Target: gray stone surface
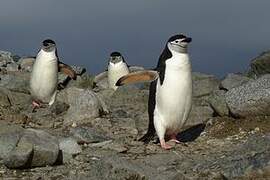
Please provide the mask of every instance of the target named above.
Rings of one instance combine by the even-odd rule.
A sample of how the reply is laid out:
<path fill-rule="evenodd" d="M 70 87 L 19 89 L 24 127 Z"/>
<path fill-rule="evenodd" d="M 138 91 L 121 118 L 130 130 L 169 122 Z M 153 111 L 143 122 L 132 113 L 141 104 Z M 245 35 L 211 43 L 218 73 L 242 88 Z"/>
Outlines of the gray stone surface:
<path fill-rule="evenodd" d="M 242 85 L 246 83 L 251 80 L 250 78 L 240 74 L 235 74 L 231 73 L 229 74 L 221 81 L 220 88 L 227 90 L 229 90 L 235 87 L 241 86 Z"/>
<path fill-rule="evenodd" d="M 216 115 L 223 116 L 228 116 L 229 114 L 229 109 L 226 103 L 225 94 L 226 92 L 222 90 L 217 90 L 213 92 L 210 96 L 208 100 L 210 104 L 214 111 L 215 111 Z"/>
<path fill-rule="evenodd" d="M 77 142 L 81 144 L 82 143 L 96 143 L 104 141 L 108 141 L 106 140 L 110 139 L 100 132 L 99 132 L 93 128 L 85 127 L 75 127 L 77 128 L 72 128 L 71 127 L 70 132 L 77 141 Z"/>
<path fill-rule="evenodd" d="M 200 97 L 208 95 L 212 93 L 213 91 L 218 89 L 219 87 L 220 81 L 213 75 L 211 75 L 195 72 L 192 73 L 193 89 L 193 96 L 196 97 Z"/>
<path fill-rule="evenodd" d="M 213 117 L 213 113 L 214 113 L 213 109 L 209 106 L 192 106 L 192 108 L 188 119 L 185 125 L 185 127 L 195 126 L 196 125 L 200 124 L 205 123 L 210 119 Z"/>
<path fill-rule="evenodd" d="M 69 154 L 74 155 L 78 154 L 82 152 L 82 148 L 78 145 L 77 141 L 73 138 L 69 137 L 70 138 L 64 138 L 60 139 L 59 145 L 60 151 L 61 149 L 63 153 L 65 153 Z"/>
<path fill-rule="evenodd" d="M 31 72 L 32 70 L 33 65 L 35 60 L 35 58 L 31 57 L 27 57 L 25 58 L 21 58 L 18 63 L 21 69 L 22 70 L 27 72 Z"/>
<path fill-rule="evenodd" d="M 257 116 L 262 115 L 270 115 L 270 111 L 269 107 L 270 101 L 270 75 L 265 75 L 260 78 L 254 81 L 249 82 L 243 85 L 236 88 L 232 89 L 226 93 L 226 101 L 230 110 L 230 111 L 234 116 L 239 117 Z"/>
<path fill-rule="evenodd" d="M 34 149 L 32 148 L 34 148 L 32 143 L 24 142 L 24 140 L 21 140 L 14 149 L 10 152 L 9 152 L 7 156 L 4 160 L 4 164 L 9 168 L 27 168 L 31 167 L 31 161 L 33 157 Z"/>
<path fill-rule="evenodd" d="M 6 124 L 1 122 L 0 125 L 0 157 L 1 159 L 6 158 L 9 153 L 15 148 L 21 137 L 24 131 L 24 129 L 16 125 L 12 125 Z"/>
<path fill-rule="evenodd" d="M 7 64 L 6 70 L 9 72 L 18 71 L 19 69 L 19 65 L 15 63 L 11 63 Z"/>
<path fill-rule="evenodd" d="M 13 91 L 25 93 L 29 94 L 30 93 L 29 88 L 30 73 L 17 72 L 13 72 L 15 73 L 12 73 L 0 75 L 1 80 L 0 81 L 0 87 L 4 87 L 8 89 Z"/>
<path fill-rule="evenodd" d="M 65 89 L 58 94 L 57 97 L 59 101 L 63 101 L 64 102 L 70 106 L 65 116 L 65 123 L 67 124 L 71 124 L 74 122 L 79 123 L 86 119 L 93 119 L 99 117 L 100 113 L 102 111 L 102 106 L 98 98 L 94 92 L 92 90 L 88 89 L 82 89 L 75 87 L 72 87 Z"/>
<path fill-rule="evenodd" d="M 267 51 L 260 54 L 260 55 L 252 60 L 250 64 L 250 69 L 247 74 L 248 74 L 248 76 L 253 78 L 257 78 L 265 74 L 269 74 L 270 72 L 270 51 Z"/>
<path fill-rule="evenodd" d="M 27 129 L 24 134 L 20 141 L 20 144 L 21 142 L 23 146 L 27 146 L 24 144 L 32 144 L 34 148 L 33 157 L 31 163 L 31 167 L 36 167 L 49 165 L 53 165 L 56 161 L 59 155 L 59 148 L 58 139 L 55 137 L 46 132 L 41 130 L 31 129 Z"/>

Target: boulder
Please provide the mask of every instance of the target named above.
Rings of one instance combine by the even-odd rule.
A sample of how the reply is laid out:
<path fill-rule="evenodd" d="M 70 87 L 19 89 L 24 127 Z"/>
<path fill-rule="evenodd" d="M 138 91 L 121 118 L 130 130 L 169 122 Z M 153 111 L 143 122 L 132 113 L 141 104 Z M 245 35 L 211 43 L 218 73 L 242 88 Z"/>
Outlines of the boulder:
<path fill-rule="evenodd" d="M 32 70 L 32 69 L 35 59 L 34 57 L 28 57 L 24 58 L 21 58 L 18 63 L 21 70 L 28 72 L 31 72 Z"/>
<path fill-rule="evenodd" d="M 30 94 L 29 86 L 30 74 L 31 73 L 19 72 L 15 72 L 17 73 L 12 73 L 0 75 L 1 80 L 0 81 L 0 87 L 4 87 L 12 91 L 20 92 L 28 94 Z"/>
<path fill-rule="evenodd" d="M 11 125 L 3 123 L 1 123 L 0 126 L 0 159 L 5 159 L 11 151 L 15 148 L 21 137 L 24 131 L 24 129 L 16 125 Z"/>
<path fill-rule="evenodd" d="M 28 152 L 30 152 L 31 147 L 29 144 L 33 144 L 33 156 L 30 163 L 32 168 L 33 167 L 37 167 L 42 166 L 52 165 L 57 162 L 55 161 L 58 159 L 59 153 L 59 146 L 58 139 L 55 137 L 46 132 L 41 130 L 32 129 L 29 129 L 25 130 L 24 134 L 20 140 L 20 145 L 23 147 L 28 147 Z"/>
<path fill-rule="evenodd" d="M 89 119 L 93 119 L 99 117 L 101 111 L 102 112 L 103 110 L 102 105 L 99 100 L 99 99 L 93 91 L 89 89 L 82 89 L 75 87 L 70 87 L 66 89 L 65 89 L 58 94 L 57 96 L 58 100 L 64 102 L 70 106 L 66 114 L 64 119 L 66 124 L 71 124 L 74 122 L 78 123 L 82 123 L 82 120 Z"/>
<path fill-rule="evenodd" d="M 209 106 L 197 106 L 193 105 L 189 116 L 187 121 L 185 125 L 185 127 L 189 127 L 194 126 L 200 124 L 206 123 L 207 121 L 213 117 L 213 113 L 214 113 L 213 109 Z"/>
<path fill-rule="evenodd" d="M 193 86 L 193 97 L 200 97 L 209 95 L 215 90 L 219 88 L 219 84 L 220 84 L 219 80 L 213 75 L 204 74 L 202 73 L 195 72 L 192 74 Z"/>
<path fill-rule="evenodd" d="M 226 102 L 228 105 L 229 109 L 233 116 L 238 117 L 258 116 L 262 115 L 269 116 L 270 114 L 270 74 L 261 77 L 254 81 L 250 81 L 241 86 L 232 89 L 226 93 Z"/>
<path fill-rule="evenodd" d="M 256 78 L 262 76 L 262 75 L 270 73 L 270 51 L 267 51 L 260 54 L 260 55 L 252 60 L 250 64 L 250 69 L 247 74 L 248 74 L 249 77 Z"/>
<path fill-rule="evenodd" d="M 241 86 L 242 85 L 246 83 L 251 80 L 250 78 L 240 74 L 235 74 L 231 73 L 227 75 L 224 79 L 224 80 L 221 81 L 220 88 L 225 90 L 229 90 L 235 87 Z"/>
<path fill-rule="evenodd" d="M 218 116 L 228 116 L 229 114 L 229 110 L 227 104 L 226 105 L 225 94 L 226 92 L 222 90 L 215 90 L 210 96 L 208 100 L 210 105 Z"/>

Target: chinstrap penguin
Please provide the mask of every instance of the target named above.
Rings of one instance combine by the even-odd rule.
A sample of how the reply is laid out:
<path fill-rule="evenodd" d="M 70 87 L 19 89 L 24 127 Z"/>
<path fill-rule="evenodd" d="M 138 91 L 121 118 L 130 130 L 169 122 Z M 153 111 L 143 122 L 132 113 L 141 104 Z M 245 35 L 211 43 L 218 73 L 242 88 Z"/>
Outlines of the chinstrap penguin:
<path fill-rule="evenodd" d="M 129 73 L 129 69 L 127 64 L 125 61 L 123 56 L 118 52 L 112 52 L 110 56 L 109 62 L 108 65 L 108 84 L 110 88 L 116 90 L 118 87 L 115 85 L 119 78 L 123 76 L 128 74 Z"/>
<path fill-rule="evenodd" d="M 175 136 L 178 134 L 188 118 L 192 105 L 192 80 L 190 59 L 188 53 L 188 45 L 192 40 L 192 39 L 181 34 L 170 37 L 159 59 L 156 69 L 159 78 L 155 79 L 156 76 L 153 71 L 145 71 L 138 74 L 134 74 L 132 73 L 119 79 L 116 85 L 120 85 L 143 81 L 151 79 L 153 80 L 150 85 L 150 91 L 148 103 L 149 124 L 147 133 L 139 140 L 148 143 L 154 136 L 156 132 L 157 134 L 162 148 L 167 149 L 172 147 L 165 142 L 165 138 L 180 143 Z"/>
<path fill-rule="evenodd" d="M 42 42 L 42 46 L 36 57 L 30 79 L 30 90 L 33 101 L 32 103 L 34 108 L 40 107 L 41 103 L 47 103 L 51 106 L 54 102 L 56 97 L 57 90 L 58 76 L 58 71 L 61 71 L 65 73 L 73 79 L 76 79 L 76 74 L 71 67 L 59 61 L 57 53 L 56 45 L 54 41 L 50 39 L 47 39 Z"/>

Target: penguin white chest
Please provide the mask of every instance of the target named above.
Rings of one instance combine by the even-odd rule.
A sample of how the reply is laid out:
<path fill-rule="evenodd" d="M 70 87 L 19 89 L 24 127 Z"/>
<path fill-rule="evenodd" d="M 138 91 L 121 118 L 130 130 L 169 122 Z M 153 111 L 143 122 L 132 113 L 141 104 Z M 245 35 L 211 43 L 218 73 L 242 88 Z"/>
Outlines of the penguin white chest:
<path fill-rule="evenodd" d="M 119 87 L 115 86 L 116 82 L 123 76 L 128 74 L 129 72 L 129 70 L 126 64 L 127 63 L 125 63 L 121 61 L 122 62 L 119 62 L 115 64 L 110 62 L 108 68 L 108 81 L 109 87 L 115 90 Z"/>
<path fill-rule="evenodd" d="M 44 52 L 41 51 L 37 56 L 36 60 L 34 64 L 31 76 L 30 83 L 31 93 L 33 97 L 43 101 L 47 103 L 48 101 L 51 105 L 53 103 L 55 98 L 56 92 L 58 74 L 58 64 L 57 57 L 53 54 L 55 53 L 47 53 L 43 51 Z"/>
<path fill-rule="evenodd" d="M 160 79 L 158 79 L 156 90 L 156 100 L 155 117 L 155 121 L 160 121 L 156 123 L 159 123 L 168 131 L 175 132 L 180 130 L 186 121 L 188 117 L 189 113 L 191 109 L 192 95 L 192 87 L 191 70 L 191 66 L 189 62 L 189 56 L 185 54 L 183 55 L 172 55 L 174 56 L 166 61 L 166 65 L 164 77 L 164 80 L 162 84 L 160 84 Z"/>

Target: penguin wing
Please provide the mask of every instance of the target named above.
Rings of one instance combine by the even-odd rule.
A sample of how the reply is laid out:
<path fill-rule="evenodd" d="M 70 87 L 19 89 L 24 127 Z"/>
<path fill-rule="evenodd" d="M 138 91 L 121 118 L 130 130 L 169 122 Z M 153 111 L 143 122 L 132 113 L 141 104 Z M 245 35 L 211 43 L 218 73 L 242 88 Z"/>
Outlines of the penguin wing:
<path fill-rule="evenodd" d="M 59 61 L 58 64 L 58 71 L 60 71 L 66 74 L 71 78 L 75 80 L 77 76 L 76 72 L 68 65 L 63 63 Z"/>
<path fill-rule="evenodd" d="M 116 83 L 116 86 L 122 86 L 122 85 L 135 83 L 142 82 L 147 82 L 156 80 L 159 76 L 158 72 L 157 71 L 147 70 L 143 70 L 145 71 L 141 71 L 133 72 L 121 77 Z"/>

